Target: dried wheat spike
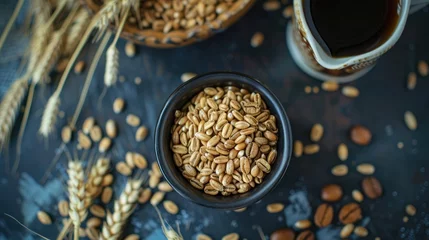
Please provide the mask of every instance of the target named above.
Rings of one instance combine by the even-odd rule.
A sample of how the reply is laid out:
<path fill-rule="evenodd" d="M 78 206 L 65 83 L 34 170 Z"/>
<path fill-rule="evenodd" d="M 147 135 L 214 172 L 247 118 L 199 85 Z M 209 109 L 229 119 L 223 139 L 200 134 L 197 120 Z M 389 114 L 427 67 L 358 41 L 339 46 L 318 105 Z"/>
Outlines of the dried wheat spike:
<path fill-rule="evenodd" d="M 167 223 L 167 226 L 164 219 L 163 219 L 161 214 L 159 210 L 155 205 L 154 207 L 156 211 L 161 222 L 162 229 L 163 233 L 167 240 L 184 240 L 183 236 L 181 235 L 179 226 L 177 225 L 178 232 L 177 232 L 170 226 Z"/>
<path fill-rule="evenodd" d="M 44 111 L 42 117 L 41 124 L 39 130 L 39 134 L 46 138 L 54 131 L 54 129 L 57 119 L 58 112 L 59 110 L 60 100 L 58 95 L 57 94 L 53 94 L 49 99 L 47 103 Z"/>
<path fill-rule="evenodd" d="M 67 33 L 67 37 L 65 41 L 63 55 L 71 55 L 74 51 L 79 43 L 79 42 L 89 23 L 90 19 L 89 12 L 85 9 L 81 9 L 77 14 L 74 19 L 73 24 L 69 29 Z"/>
<path fill-rule="evenodd" d="M 104 82 L 106 87 L 109 87 L 115 84 L 117 80 L 119 63 L 118 58 L 119 52 L 118 54 L 118 49 L 113 45 L 107 49 L 106 56 L 106 69 L 104 77 Z"/>
<path fill-rule="evenodd" d="M 90 203 L 101 193 L 102 189 L 101 183 L 103 178 L 107 173 L 109 169 L 110 160 L 106 158 L 99 158 L 96 163 L 91 169 L 91 171 L 86 184 L 85 190 L 85 194 L 86 202 Z"/>
<path fill-rule="evenodd" d="M 99 36 L 95 38 L 99 38 L 103 35 L 107 28 L 109 24 L 117 18 L 121 10 L 121 5 L 119 0 L 111 0 L 107 2 L 106 1 L 102 8 L 93 19 L 95 19 L 96 28 L 98 28 L 97 36 Z"/>
<path fill-rule="evenodd" d="M 36 67 L 33 74 L 33 81 L 37 84 L 44 80 L 46 82 L 49 78 L 49 73 L 52 68 L 52 67 L 56 62 L 59 56 L 63 41 L 63 32 L 61 31 L 57 31 L 53 33 L 51 40 L 42 56 L 39 60 L 38 63 L 39 63 Z"/>
<path fill-rule="evenodd" d="M 68 184 L 69 202 L 70 202 L 69 209 L 69 215 L 75 229 L 79 229 L 80 225 L 85 219 L 87 215 L 87 209 L 85 201 L 85 192 L 84 173 L 82 163 L 79 161 L 70 161 L 68 165 L 68 170 L 67 170 L 69 177 Z"/>
<path fill-rule="evenodd" d="M 31 1 L 35 8 L 31 10 L 35 13 L 33 13 L 35 17 L 33 28 L 33 32 L 30 44 L 29 50 L 30 54 L 27 69 L 27 73 L 32 73 L 33 69 L 34 70 L 43 54 L 53 29 L 52 25 L 47 27 L 45 26 L 49 20 L 51 12 L 51 7 L 48 1 L 38 0 Z"/>
<path fill-rule="evenodd" d="M 13 83 L 5 95 L 3 99 L 0 104 L 0 150 L 2 149 L 5 143 L 6 143 L 11 132 L 16 119 L 17 113 L 18 113 L 23 100 L 26 94 L 28 86 L 28 77 L 24 76 Z"/>
<path fill-rule="evenodd" d="M 114 206 L 114 213 L 107 212 L 106 222 L 103 225 L 102 231 L 99 239 L 105 240 L 118 239 L 121 234 L 126 223 L 129 217 L 135 209 L 143 180 L 133 180 L 129 179 L 127 183 L 124 190 L 121 194 L 118 200 L 115 201 Z"/>

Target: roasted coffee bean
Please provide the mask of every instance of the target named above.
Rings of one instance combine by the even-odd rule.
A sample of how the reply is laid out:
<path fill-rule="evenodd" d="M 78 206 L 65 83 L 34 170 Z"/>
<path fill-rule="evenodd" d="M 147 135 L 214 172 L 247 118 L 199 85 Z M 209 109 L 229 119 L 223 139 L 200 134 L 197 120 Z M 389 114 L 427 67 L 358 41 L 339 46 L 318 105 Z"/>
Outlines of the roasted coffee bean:
<path fill-rule="evenodd" d="M 296 240 L 315 240 L 315 238 L 314 233 L 309 230 L 305 230 L 307 231 L 302 232 L 297 236 Z"/>
<path fill-rule="evenodd" d="M 332 223 L 333 218 L 334 210 L 333 212 L 333 207 L 327 204 L 321 204 L 317 209 L 315 214 L 314 217 L 314 223 L 319 227 L 325 227 Z"/>
<path fill-rule="evenodd" d="M 295 234 L 293 230 L 288 228 L 281 228 L 283 229 L 279 229 L 273 232 L 270 237 L 270 240 L 294 240 L 295 238 Z"/>
<path fill-rule="evenodd" d="M 334 202 L 340 200 L 342 197 L 343 193 L 342 189 L 339 185 L 335 184 L 329 184 L 325 186 L 324 186 L 321 191 L 321 196 L 322 200 L 330 202 Z"/>
<path fill-rule="evenodd" d="M 361 209 L 359 205 L 355 203 L 351 203 L 344 205 L 341 209 L 339 213 L 339 220 L 344 224 L 354 223 L 362 218 L 362 214 Z"/>
<path fill-rule="evenodd" d="M 365 127 L 360 125 L 357 125 L 351 128 L 350 134 L 351 140 L 355 143 L 359 145 L 365 146 L 369 144 L 372 138 L 372 135 L 369 129 Z"/>
<path fill-rule="evenodd" d="M 375 199 L 381 196 L 383 192 L 383 191 L 382 187 L 380 183 L 376 178 L 371 176 L 372 177 L 367 177 L 363 179 L 362 184 L 362 188 L 366 196 L 371 199 Z"/>

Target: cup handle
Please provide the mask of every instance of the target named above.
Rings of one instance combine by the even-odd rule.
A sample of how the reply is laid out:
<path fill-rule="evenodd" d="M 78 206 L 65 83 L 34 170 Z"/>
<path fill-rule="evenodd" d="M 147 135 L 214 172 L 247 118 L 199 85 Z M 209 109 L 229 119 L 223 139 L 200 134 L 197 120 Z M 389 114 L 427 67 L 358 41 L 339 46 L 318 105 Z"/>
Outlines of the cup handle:
<path fill-rule="evenodd" d="M 409 14 L 412 14 L 416 12 L 424 7 L 428 4 L 429 4 L 429 0 L 412 0 L 411 3 L 410 7 Z"/>

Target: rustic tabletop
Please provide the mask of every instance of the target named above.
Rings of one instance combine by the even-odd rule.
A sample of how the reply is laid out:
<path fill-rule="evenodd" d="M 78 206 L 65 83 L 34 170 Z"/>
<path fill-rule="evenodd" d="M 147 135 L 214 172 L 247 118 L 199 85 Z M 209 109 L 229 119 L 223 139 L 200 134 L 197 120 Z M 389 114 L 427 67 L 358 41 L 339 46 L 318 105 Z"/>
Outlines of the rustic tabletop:
<path fill-rule="evenodd" d="M 376 168 L 375 175 L 383 186 L 383 196 L 376 200 L 365 199 L 361 204 L 364 218 L 357 224 L 366 226 L 369 232 L 367 239 L 429 239 L 429 163 L 427 158 L 429 151 L 427 135 L 429 114 L 429 78 L 418 77 L 416 89 L 412 91 L 406 89 L 406 79 L 409 71 L 415 71 L 418 60 L 429 60 L 429 11 L 428 7 L 410 17 L 404 32 L 398 43 L 386 55 L 381 58 L 374 69 L 362 78 L 350 84 L 360 89 L 360 96 L 354 99 L 345 97 L 339 92 L 324 92 L 305 94 L 305 86 L 319 87 L 322 83 L 305 75 L 292 60 L 285 43 L 285 29 L 287 21 L 279 11 L 265 12 L 260 1 L 238 22 L 229 29 L 205 41 L 186 47 L 168 50 L 139 47 L 137 55 L 132 58 L 127 58 L 122 50 L 120 54 L 120 73 L 126 80 L 109 89 L 103 101 L 102 109 L 97 109 L 97 100 L 103 89 L 104 55 L 99 65 L 78 123 L 79 127 L 86 117 L 93 116 L 101 126 L 111 117 L 119 123 L 119 136 L 115 141 L 110 155 L 114 163 L 124 159 L 125 153 L 132 150 L 144 154 L 150 162 L 155 161 L 153 146 L 153 133 L 159 112 L 170 93 L 181 83 L 180 76 L 183 72 L 203 73 L 221 70 L 242 72 L 261 80 L 278 96 L 284 106 L 291 121 L 293 138 L 310 144 L 309 132 L 313 124 L 321 123 L 325 129 L 320 152 L 314 155 L 297 158 L 293 157 L 282 183 L 261 201 L 251 206 L 244 212 L 225 211 L 205 208 L 186 201 L 176 193 L 169 193 L 166 198 L 175 201 L 181 210 L 177 216 L 170 215 L 160 206 L 162 214 L 173 227 L 177 221 L 185 239 L 191 239 L 202 231 L 217 240 L 229 232 L 236 232 L 245 239 L 259 239 L 258 227 L 268 236 L 277 228 L 292 227 L 296 220 L 312 217 L 318 205 L 322 203 L 319 190 L 326 184 L 335 183 L 341 185 L 344 191 L 342 200 L 333 204 L 336 216 L 340 207 L 354 200 L 351 195 L 352 190 L 361 188 L 362 175 L 356 171 L 355 166 L 360 163 L 372 163 Z M 55 238 L 61 227 L 61 219 L 57 209 L 57 201 L 67 198 L 65 191 L 65 167 L 68 160 L 63 156 L 47 182 L 41 185 L 40 180 L 60 145 L 59 132 L 73 113 L 86 74 L 78 75 L 73 73 L 67 82 L 62 99 L 61 109 L 66 115 L 57 122 L 57 133 L 47 141 L 43 141 L 37 133 L 41 115 L 47 99 L 54 90 L 54 85 L 37 88 L 34 102 L 23 144 L 22 164 L 16 177 L 0 171 L 0 213 L 11 214 L 31 229 L 50 238 Z M 126 229 L 126 233 L 137 233 L 144 239 L 163 239 L 159 220 L 153 207 L 148 204 L 138 207 Z M 134 130 L 126 126 L 125 119 L 126 113 L 115 115 L 112 110 L 112 102 L 118 96 L 127 101 L 126 112 L 138 115 L 150 130 L 148 140 L 137 144 L 134 139 Z M 0 215 L 0 239 L 36 239 L 11 219 Z M 374 136 L 371 144 L 365 147 L 354 145 L 347 134 L 354 123 L 368 126 Z M 337 156 L 337 145 L 345 142 L 349 147 L 349 159 L 344 163 L 349 166 L 349 175 L 341 177 L 332 176 L 330 169 L 341 162 Z M 341 225 L 335 216 L 333 223 L 325 228 L 311 227 L 318 239 L 338 239 Z M 404 123 L 404 113 L 407 109 L 415 114 L 419 123 L 417 131 L 410 131 Z M 1 164 L 15 159 L 15 151 L 17 128 L 15 128 L 9 150 L 0 156 Z M 51 226 L 41 225 L 35 215 L 41 209 L 49 213 L 55 221 Z M 265 34 L 265 42 L 258 48 L 251 48 L 249 39 L 257 30 Z M 285 203 L 285 210 L 272 215 L 266 211 L 266 205 L 275 202 Z M 89 63 L 95 53 L 96 45 L 89 44 L 79 58 Z M 403 221 L 406 204 L 413 204 L 417 209 L 417 215 L 410 217 L 408 222 Z M 124 185 L 125 177 L 115 175 L 116 195 Z M 134 77 L 140 77 L 144 80 L 139 86 L 134 83 Z M 119 41 L 118 49 L 124 49 L 125 41 Z M 70 144 L 67 148 L 72 151 L 76 145 Z M 398 148 L 398 143 L 403 143 L 403 148 Z"/>

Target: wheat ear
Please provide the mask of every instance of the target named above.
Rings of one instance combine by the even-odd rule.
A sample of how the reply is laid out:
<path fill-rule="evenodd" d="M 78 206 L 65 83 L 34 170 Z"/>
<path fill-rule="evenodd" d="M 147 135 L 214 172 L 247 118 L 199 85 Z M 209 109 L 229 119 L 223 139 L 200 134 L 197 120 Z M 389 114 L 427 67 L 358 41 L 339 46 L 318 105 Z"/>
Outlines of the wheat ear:
<path fill-rule="evenodd" d="M 131 6 L 127 6 L 126 8 L 120 24 L 117 30 L 115 37 L 113 41 L 109 47 L 106 52 L 106 62 L 104 78 L 104 88 L 98 100 L 98 107 L 101 108 L 101 103 L 106 93 L 108 88 L 114 85 L 117 81 L 119 70 L 119 52 L 117 48 L 116 49 L 116 44 L 118 40 L 127 18 Z"/>
<path fill-rule="evenodd" d="M 18 0 L 17 4 L 12 15 L 9 20 L 0 38 L 0 52 L 8 35 L 19 13 L 23 5 L 24 1 L 25 0 Z"/>
<path fill-rule="evenodd" d="M 67 43 L 64 45 L 64 49 L 62 53 L 62 54 L 67 56 L 73 53 L 79 43 L 79 41 L 81 37 L 85 30 L 85 28 L 88 24 L 90 20 L 90 18 L 89 14 L 86 9 L 81 9 L 77 14 L 74 19 L 73 24 L 69 29 L 67 33 L 67 36 L 65 42 Z"/>
<path fill-rule="evenodd" d="M 24 75 L 23 77 L 15 81 L 11 86 L 5 95 L 0 105 L 0 152 L 8 141 L 11 132 L 21 105 L 27 91 L 28 85 L 29 75 Z"/>
<path fill-rule="evenodd" d="M 111 35 L 111 34 L 112 33 L 108 32 L 103 39 L 99 46 L 89 69 L 88 74 L 85 80 L 84 86 L 82 90 L 80 98 L 72 118 L 69 124 L 70 128 L 73 130 L 80 114 L 81 110 L 86 98 L 87 92 L 88 94 L 89 87 L 93 78 L 94 73 L 100 58 Z M 43 178 L 42 179 L 42 184 L 47 179 L 48 175 L 59 159 L 59 155 L 56 155 L 55 157 L 50 164 L 48 168 L 47 168 Z M 65 145 L 63 146 L 64 142 L 60 147 L 62 150 Z"/>
<path fill-rule="evenodd" d="M 87 215 L 87 210 L 85 200 L 85 188 L 83 167 L 81 161 L 70 161 L 68 165 L 68 173 L 69 177 L 68 184 L 68 189 L 70 205 L 69 214 L 71 220 L 74 226 L 74 238 L 75 240 L 79 238 L 79 229 L 81 222 L 83 222 Z"/>
<path fill-rule="evenodd" d="M 35 69 L 33 75 L 33 81 L 37 84 L 44 80 L 48 80 L 48 75 L 53 66 L 57 61 L 60 54 L 60 51 L 64 42 L 64 37 L 63 39 L 64 34 L 70 25 L 77 10 L 76 6 L 68 16 L 65 22 L 58 31 L 54 32 L 47 47 L 45 51 L 39 60 L 39 63 Z"/>
<path fill-rule="evenodd" d="M 107 173 L 109 169 L 110 160 L 106 158 L 99 158 L 96 163 L 91 169 L 85 189 L 85 202 L 90 203 L 101 194 L 102 188 L 101 184 L 103 178 Z"/>
<path fill-rule="evenodd" d="M 97 27 L 102 28 L 100 27 L 107 28 L 108 23 L 114 18 L 114 14 L 116 13 L 118 6 L 117 0 L 111 0 L 105 4 L 99 12 L 93 17 L 81 39 L 78 45 L 74 51 L 66 68 L 60 79 L 59 84 L 55 92 L 58 94 L 60 94 L 65 84 L 65 82 L 78 56 L 89 37 L 93 29 Z M 102 21 L 109 21 L 103 25 Z M 116 10 L 112 14 L 112 9 Z M 109 9 L 109 11 L 106 10 Z"/>
<path fill-rule="evenodd" d="M 83 222 L 86 218 L 86 212 L 88 208 L 97 197 L 98 197 L 102 190 L 102 186 L 101 185 L 103 177 L 107 174 L 108 170 L 109 170 L 110 160 L 106 158 L 99 158 L 94 166 L 92 166 L 90 174 L 87 183 L 83 183 L 83 181 L 80 181 L 85 185 L 84 190 L 84 195 L 82 199 L 83 203 L 83 207 L 81 207 L 77 213 L 79 218 L 80 222 Z M 67 233 L 69 228 L 73 222 L 72 223 L 73 219 L 69 219 L 64 225 L 62 230 L 59 235 L 57 239 L 62 240 Z M 81 166 L 83 165 L 79 165 L 79 170 Z M 70 193 L 70 187 L 69 190 Z"/>
<path fill-rule="evenodd" d="M 106 221 L 103 225 L 100 237 L 101 240 L 110 240 L 119 239 L 120 236 L 128 219 L 135 209 L 143 180 L 135 180 L 129 179 L 124 189 L 119 198 L 115 201 L 114 205 L 114 209 L 113 213 L 108 212 L 107 214 Z"/>
<path fill-rule="evenodd" d="M 39 134 L 45 138 L 47 138 L 54 130 L 55 125 L 57 120 L 58 111 L 59 111 L 60 100 L 59 95 L 54 93 L 49 99 L 47 103 L 44 111 L 42 117 L 41 124 L 39 130 Z"/>

